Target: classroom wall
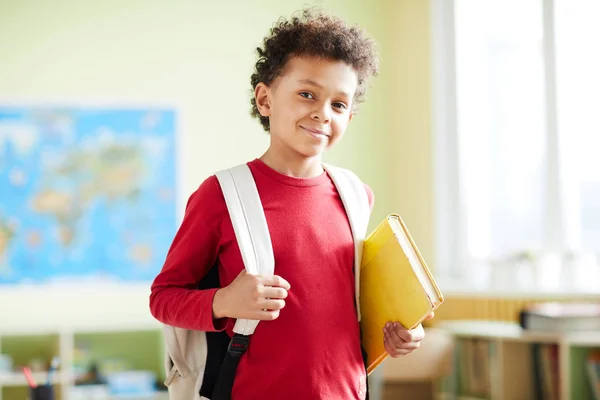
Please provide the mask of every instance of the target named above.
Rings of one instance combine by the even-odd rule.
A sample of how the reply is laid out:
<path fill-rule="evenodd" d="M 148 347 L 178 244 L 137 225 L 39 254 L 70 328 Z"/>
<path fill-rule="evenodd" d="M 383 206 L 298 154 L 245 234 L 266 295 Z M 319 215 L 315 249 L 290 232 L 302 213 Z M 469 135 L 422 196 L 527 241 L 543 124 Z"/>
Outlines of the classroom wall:
<path fill-rule="evenodd" d="M 417 0 L 384 1 L 342 0 L 308 1 L 291 0 L 221 1 L 121 1 L 83 2 L 72 0 L 53 2 L 0 0 L 0 102 L 25 104 L 175 106 L 180 113 L 178 145 L 179 190 L 178 209 L 181 217 L 187 196 L 208 176 L 218 169 L 255 158 L 267 148 L 268 136 L 249 114 L 250 77 L 255 59 L 254 51 L 279 15 L 288 15 L 307 4 L 316 4 L 364 27 L 379 42 L 382 58 L 381 71 L 359 112 L 348 129 L 346 139 L 326 157 L 326 161 L 355 170 L 376 192 L 376 204 L 372 221 L 373 226 L 388 212 L 398 212 L 403 215 L 426 259 L 433 258 L 433 239 L 431 209 L 431 143 L 430 139 L 428 2 Z M 45 322 L 76 321 L 83 325 L 93 322 L 90 312 L 109 313 L 112 308 L 120 309 L 130 322 L 137 318 L 147 322 L 147 284 L 134 286 L 105 288 L 97 286 L 77 290 L 47 289 L 42 302 L 37 288 L 3 288 L 0 292 L 0 304 L 20 303 L 34 314 L 27 315 L 1 307 L 0 314 L 8 312 L 8 320 L 17 325 L 33 320 Z M 51 311 L 66 308 L 62 317 Z M 112 294 L 109 299 L 104 295 L 109 289 Z"/>
<path fill-rule="evenodd" d="M 425 260 L 435 270 L 434 259 L 435 222 L 434 217 L 434 159 L 432 117 L 433 89 L 431 83 L 431 5 L 431 1 L 401 0 L 394 2 L 389 11 L 389 17 L 393 22 L 388 25 L 387 37 L 394 38 L 387 43 L 389 69 L 395 72 L 389 75 L 390 90 L 388 101 L 393 107 L 389 114 L 388 149 L 392 174 L 390 182 L 392 189 L 390 195 L 394 209 L 402 215 Z"/>

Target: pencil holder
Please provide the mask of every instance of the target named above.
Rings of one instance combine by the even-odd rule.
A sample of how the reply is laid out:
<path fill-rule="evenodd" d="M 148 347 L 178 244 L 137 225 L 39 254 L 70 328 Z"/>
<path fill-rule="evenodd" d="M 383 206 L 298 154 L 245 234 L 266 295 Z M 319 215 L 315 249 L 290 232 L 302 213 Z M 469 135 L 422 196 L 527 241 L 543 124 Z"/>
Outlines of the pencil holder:
<path fill-rule="evenodd" d="M 34 388 L 30 388 L 30 400 L 55 400 L 54 391 L 52 386 L 38 386 Z"/>

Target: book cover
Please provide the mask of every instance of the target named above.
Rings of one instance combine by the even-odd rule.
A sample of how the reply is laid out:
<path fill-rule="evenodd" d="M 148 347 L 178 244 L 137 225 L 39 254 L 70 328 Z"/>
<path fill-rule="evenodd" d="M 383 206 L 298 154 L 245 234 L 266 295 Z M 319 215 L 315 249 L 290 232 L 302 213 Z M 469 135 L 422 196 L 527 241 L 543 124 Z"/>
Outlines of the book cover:
<path fill-rule="evenodd" d="M 361 327 L 364 348 L 367 354 L 367 373 L 371 373 L 387 356 L 384 346 L 382 329 L 387 321 L 396 321 L 408 329 L 414 329 L 434 310 L 444 301 L 443 297 L 427 265 L 422 257 L 402 219 L 396 213 L 387 216 L 365 240 L 361 265 L 360 284 Z"/>

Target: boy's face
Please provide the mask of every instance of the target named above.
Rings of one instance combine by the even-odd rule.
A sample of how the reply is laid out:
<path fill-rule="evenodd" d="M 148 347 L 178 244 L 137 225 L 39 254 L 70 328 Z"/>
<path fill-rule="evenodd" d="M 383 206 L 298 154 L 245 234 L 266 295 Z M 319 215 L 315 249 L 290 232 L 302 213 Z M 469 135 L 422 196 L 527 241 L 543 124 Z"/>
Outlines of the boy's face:
<path fill-rule="evenodd" d="M 353 99 L 357 86 L 357 76 L 353 68 L 343 62 L 311 57 L 293 57 L 287 62 L 283 74 L 274 81 L 270 87 L 263 84 L 258 84 L 255 91 L 257 106 L 262 115 L 270 118 L 271 145 L 285 153 L 292 152 L 296 156 L 309 158 L 319 155 L 339 141 L 343 135 L 353 115 L 351 111 Z"/>

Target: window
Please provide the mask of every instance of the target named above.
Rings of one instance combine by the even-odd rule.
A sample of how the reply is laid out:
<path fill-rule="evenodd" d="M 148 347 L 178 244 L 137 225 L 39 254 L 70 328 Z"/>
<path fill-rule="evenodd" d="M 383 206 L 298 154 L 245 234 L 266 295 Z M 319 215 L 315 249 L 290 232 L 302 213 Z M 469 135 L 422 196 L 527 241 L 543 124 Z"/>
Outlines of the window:
<path fill-rule="evenodd" d="M 588 269 L 582 276 L 598 272 L 596 259 L 600 253 L 600 89 L 600 54 L 597 41 L 600 36 L 600 2 L 593 0 L 452 0 L 434 0 L 434 82 L 437 177 L 438 270 L 441 275 L 460 277 L 476 276 L 483 266 L 506 265 L 524 259 L 537 263 L 553 255 L 560 258 L 560 264 L 583 265 Z"/>
<path fill-rule="evenodd" d="M 558 129 L 560 156 L 559 163 L 563 177 L 564 212 L 566 240 L 569 248 L 600 253 L 600 159 L 599 155 L 600 147 L 600 53 L 598 49 L 600 36 L 600 26 L 597 21 L 600 16 L 600 3 L 596 0 L 563 0 L 556 3 L 556 38 Z"/>

